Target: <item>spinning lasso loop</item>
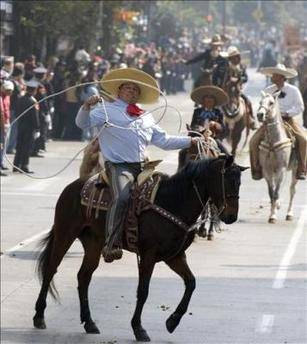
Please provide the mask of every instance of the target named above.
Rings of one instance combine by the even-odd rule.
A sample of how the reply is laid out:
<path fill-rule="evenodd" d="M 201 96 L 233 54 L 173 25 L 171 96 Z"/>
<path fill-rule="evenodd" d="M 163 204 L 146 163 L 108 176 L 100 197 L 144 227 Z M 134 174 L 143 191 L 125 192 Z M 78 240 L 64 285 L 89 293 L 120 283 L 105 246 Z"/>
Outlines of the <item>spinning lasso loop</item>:
<path fill-rule="evenodd" d="M 105 101 L 102 97 L 102 105 L 104 108 L 106 116 L 106 120 L 105 123 L 91 141 L 90 141 L 80 150 L 76 153 L 64 167 L 57 172 L 49 176 L 44 177 L 34 176 L 27 173 L 12 163 L 7 156 L 6 151 L 7 144 L 10 136 L 11 128 L 14 124 L 30 110 L 36 105 L 48 99 L 59 95 L 72 89 L 83 86 L 100 83 L 102 81 L 95 81 L 91 82 L 88 82 L 75 85 L 72 86 L 43 98 L 25 110 L 14 120 L 13 120 L 8 129 L 4 145 L 4 157 L 9 164 L 17 170 L 22 173 L 33 179 L 49 179 L 54 177 L 58 175 L 64 171 L 78 156 L 88 146 L 92 144 L 99 136 L 104 128 L 110 126 L 126 130 L 130 130 L 137 131 L 145 128 L 140 128 L 122 127 L 115 124 L 109 121 L 109 117 L 105 105 Z M 165 104 L 155 108 L 153 110 L 147 111 L 137 118 L 143 117 L 152 113 L 160 109 L 163 109 L 162 114 L 159 118 L 157 122 L 154 122 L 152 126 L 157 124 L 161 122 L 166 113 L 167 108 L 171 108 L 175 110 L 179 116 L 179 125 L 178 132 L 182 131 L 181 130 L 182 122 L 182 116 L 179 110 L 174 107 L 169 105 L 166 98 L 165 94 L 158 88 L 147 84 L 137 80 L 137 84 L 138 83 L 159 91 L 160 95 L 163 97 Z M 103 82 L 108 82 L 121 81 L 132 82 L 136 83 L 135 80 L 129 79 L 111 79 Z M 114 100 L 117 98 L 102 90 L 101 89 L 101 93 Z M 127 115 L 123 111 L 122 112 L 126 117 Z"/>

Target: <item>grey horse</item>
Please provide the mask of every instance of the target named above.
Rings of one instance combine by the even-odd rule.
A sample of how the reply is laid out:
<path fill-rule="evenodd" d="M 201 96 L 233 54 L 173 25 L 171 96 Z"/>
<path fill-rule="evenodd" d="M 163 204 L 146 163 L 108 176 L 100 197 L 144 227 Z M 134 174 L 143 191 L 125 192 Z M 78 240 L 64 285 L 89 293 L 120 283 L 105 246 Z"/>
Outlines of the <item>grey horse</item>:
<path fill-rule="evenodd" d="M 263 175 L 268 185 L 268 189 L 271 202 L 271 213 L 269 219 L 269 223 L 276 223 L 277 217 L 277 211 L 280 207 L 279 194 L 280 188 L 285 177 L 287 170 L 292 170 L 292 178 L 290 188 L 290 199 L 286 216 L 286 220 L 293 220 L 293 200 L 295 193 L 295 189 L 297 181 L 296 177 L 297 159 L 292 154 L 292 143 L 287 135 L 280 112 L 277 100 L 279 92 L 273 95 L 262 92 L 262 97 L 257 114 L 259 122 L 262 122 L 265 130 L 264 140 L 260 143 L 259 150 L 259 162 L 261 166 Z"/>

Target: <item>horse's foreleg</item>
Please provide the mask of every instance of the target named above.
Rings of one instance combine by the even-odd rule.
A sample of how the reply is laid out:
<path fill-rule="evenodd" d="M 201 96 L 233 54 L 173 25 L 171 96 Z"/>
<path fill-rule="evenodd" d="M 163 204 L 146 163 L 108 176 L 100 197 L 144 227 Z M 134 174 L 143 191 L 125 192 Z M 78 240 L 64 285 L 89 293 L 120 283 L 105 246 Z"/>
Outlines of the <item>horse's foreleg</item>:
<path fill-rule="evenodd" d="M 286 219 L 287 221 L 291 221 L 293 218 L 293 200 L 296 190 L 297 179 L 296 178 L 296 170 L 293 170 L 292 173 L 292 178 L 290 188 L 290 198 L 287 212 Z"/>
<path fill-rule="evenodd" d="M 235 157 L 237 149 L 241 136 L 238 132 L 235 131 L 235 128 L 234 128 L 231 133 L 232 134 L 231 137 L 231 154 Z"/>
<path fill-rule="evenodd" d="M 195 278 L 189 267 L 187 263 L 185 254 L 184 254 L 171 260 L 167 262 L 167 265 L 183 279 L 185 284 L 185 291 L 183 297 L 180 302 L 175 311 L 167 320 L 166 323 L 167 330 L 171 333 L 175 330 L 179 323 L 182 317 L 186 312 L 192 295 L 196 285 Z"/>
<path fill-rule="evenodd" d="M 231 134 L 232 149 L 231 154 L 235 157 L 238 146 L 241 139 L 242 133 L 244 129 L 245 126 L 244 121 L 244 117 L 242 117 L 235 125 L 231 133 L 232 135 Z"/>
<path fill-rule="evenodd" d="M 139 280 L 137 292 L 137 302 L 135 311 L 132 319 L 131 324 L 136 340 L 146 342 L 150 341 L 150 337 L 148 335 L 146 331 L 142 326 L 141 321 L 141 316 L 143 308 L 148 296 L 149 287 L 150 281 L 155 264 L 155 252 L 147 252 L 140 257 L 139 268 Z"/>
<path fill-rule="evenodd" d="M 65 254 L 75 239 L 75 236 L 71 235 L 67 235 L 66 238 L 62 237 L 61 240 L 57 240 L 56 235 L 56 230 L 58 233 L 62 230 L 54 226 L 51 234 L 49 234 L 49 238 L 46 246 L 39 259 L 40 270 L 42 277 L 42 284 L 41 288 L 35 307 L 36 312 L 33 318 L 34 327 L 41 329 L 45 329 L 46 327 L 44 316 L 45 309 L 47 305 L 46 300 L 50 284 Z M 56 300 L 56 295 L 51 288 L 52 295 Z M 64 228 L 62 233 L 65 233 L 66 228 Z"/>
<path fill-rule="evenodd" d="M 276 211 L 276 202 L 274 196 L 275 198 L 275 190 L 274 186 L 273 181 L 272 179 L 268 180 L 265 181 L 267 181 L 269 196 L 270 197 L 271 209 L 270 216 L 268 222 L 271 223 L 276 223 L 277 218 Z"/>
<path fill-rule="evenodd" d="M 208 233 L 207 240 L 212 241 L 214 238 L 214 227 L 215 225 L 213 220 L 211 220 L 210 223 L 209 229 Z"/>
<path fill-rule="evenodd" d="M 80 239 L 84 248 L 85 253 L 81 267 L 78 273 L 78 289 L 80 304 L 80 313 L 81 323 L 84 323 L 84 328 L 87 333 L 99 334 L 100 332 L 94 321 L 93 321 L 91 317 L 88 299 L 88 289 L 91 279 L 93 273 L 98 266 L 101 254 L 103 243 L 102 236 L 97 236 L 89 230 L 84 232 Z"/>

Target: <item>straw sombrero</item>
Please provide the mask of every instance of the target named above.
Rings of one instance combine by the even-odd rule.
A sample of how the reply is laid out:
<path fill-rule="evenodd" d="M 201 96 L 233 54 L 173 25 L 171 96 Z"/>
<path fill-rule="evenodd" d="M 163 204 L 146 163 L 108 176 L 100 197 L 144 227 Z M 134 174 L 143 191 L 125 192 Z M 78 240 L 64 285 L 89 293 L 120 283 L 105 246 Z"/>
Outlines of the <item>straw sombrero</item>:
<path fill-rule="evenodd" d="M 220 55 L 225 58 L 229 58 L 234 56 L 247 54 L 251 52 L 247 50 L 241 52 L 238 48 L 234 46 L 230 46 L 227 50 L 228 51 L 224 51 L 220 52 Z"/>
<path fill-rule="evenodd" d="M 202 41 L 204 44 L 217 45 L 219 46 L 224 44 L 224 42 L 222 40 L 220 35 L 218 34 L 214 35 L 210 40 L 210 38 L 206 38 Z"/>
<path fill-rule="evenodd" d="M 227 94 L 220 88 L 215 86 L 200 86 L 192 91 L 191 95 L 191 99 L 196 103 L 201 104 L 202 102 L 203 97 L 207 95 L 209 96 L 213 96 L 215 98 L 216 102 L 215 106 L 221 106 L 227 103 L 228 103 L 229 99 Z"/>
<path fill-rule="evenodd" d="M 101 81 L 101 85 L 103 89 L 112 95 L 117 97 L 120 84 L 131 82 L 136 83 L 139 87 L 141 92 L 139 97 L 138 102 L 143 104 L 156 102 L 158 99 L 160 94 L 160 90 L 157 81 L 153 77 L 146 73 L 140 70 L 133 68 L 119 68 L 121 69 L 116 69 L 106 74 Z"/>
<path fill-rule="evenodd" d="M 265 75 L 270 76 L 274 75 L 272 74 L 277 74 L 282 75 L 286 78 L 292 78 L 297 76 L 297 71 L 291 68 L 286 68 L 285 65 L 281 64 L 278 64 L 274 67 L 265 67 L 260 69 L 260 72 Z"/>

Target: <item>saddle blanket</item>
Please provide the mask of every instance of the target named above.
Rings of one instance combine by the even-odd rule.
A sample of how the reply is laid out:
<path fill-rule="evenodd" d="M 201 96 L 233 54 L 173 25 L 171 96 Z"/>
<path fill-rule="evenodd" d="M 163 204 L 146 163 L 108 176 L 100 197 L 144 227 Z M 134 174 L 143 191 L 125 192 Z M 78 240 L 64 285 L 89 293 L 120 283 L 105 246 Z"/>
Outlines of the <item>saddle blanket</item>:
<path fill-rule="evenodd" d="M 138 240 L 138 217 L 142 211 L 150 204 L 153 204 L 162 174 L 153 170 L 152 173 L 148 174 L 146 179 L 135 183 L 132 187 L 128 209 L 125 218 L 123 231 L 124 233 L 124 243 L 128 250 L 132 252 L 138 252 L 137 246 Z M 106 178 L 100 174 L 96 174 L 85 183 L 81 191 L 81 204 L 86 207 L 86 214 L 87 218 L 98 218 L 100 212 L 107 210 L 112 201 L 111 193 L 109 187 L 104 178 Z"/>

